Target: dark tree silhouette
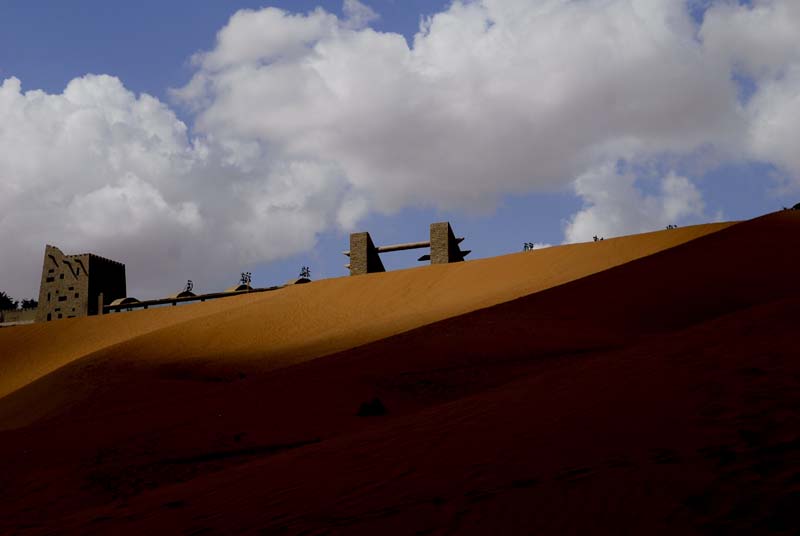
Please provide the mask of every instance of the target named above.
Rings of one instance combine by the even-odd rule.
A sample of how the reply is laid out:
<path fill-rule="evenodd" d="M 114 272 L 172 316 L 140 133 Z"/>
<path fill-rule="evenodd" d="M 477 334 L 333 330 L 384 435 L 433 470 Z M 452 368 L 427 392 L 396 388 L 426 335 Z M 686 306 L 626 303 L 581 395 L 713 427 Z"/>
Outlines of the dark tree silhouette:
<path fill-rule="evenodd" d="M 19 301 L 14 300 L 4 292 L 0 290 L 0 310 L 5 310 L 16 309 Z"/>
<path fill-rule="evenodd" d="M 20 304 L 21 308 L 24 309 L 30 309 L 37 308 L 38 306 L 38 301 L 34 299 L 23 299 Z"/>

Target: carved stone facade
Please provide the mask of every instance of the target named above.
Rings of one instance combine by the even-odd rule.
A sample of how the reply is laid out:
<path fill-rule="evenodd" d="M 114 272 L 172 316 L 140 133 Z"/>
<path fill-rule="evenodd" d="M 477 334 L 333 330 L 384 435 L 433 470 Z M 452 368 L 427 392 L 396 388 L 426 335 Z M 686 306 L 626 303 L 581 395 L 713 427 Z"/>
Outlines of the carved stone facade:
<path fill-rule="evenodd" d="M 464 260 L 464 254 L 460 249 L 456 238 L 448 221 L 430 224 L 430 258 L 431 264 L 446 264 L 456 262 L 460 262 Z"/>
<path fill-rule="evenodd" d="M 368 232 L 350 234 L 350 271 L 351 275 L 355 275 L 378 272 L 384 272 L 385 270 L 377 250 Z"/>
<path fill-rule="evenodd" d="M 62 318 L 74 318 L 102 313 L 102 306 L 110 304 L 114 299 L 126 297 L 126 281 L 124 264 L 92 254 L 66 255 L 57 247 L 46 245 L 40 287 L 38 308 L 36 318 L 36 322 L 45 322 Z"/>

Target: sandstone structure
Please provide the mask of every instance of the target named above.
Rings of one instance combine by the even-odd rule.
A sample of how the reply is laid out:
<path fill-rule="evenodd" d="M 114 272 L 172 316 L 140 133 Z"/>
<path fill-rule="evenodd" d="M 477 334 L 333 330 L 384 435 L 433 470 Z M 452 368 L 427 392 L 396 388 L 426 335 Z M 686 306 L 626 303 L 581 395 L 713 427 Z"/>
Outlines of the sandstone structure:
<path fill-rule="evenodd" d="M 343 253 L 351 259 L 348 266 L 351 275 L 356 275 L 379 272 L 384 272 L 385 268 L 378 254 L 388 252 L 424 248 L 430 248 L 430 254 L 420 256 L 419 261 L 429 261 L 433 264 L 444 264 L 463 261 L 470 251 L 461 251 L 459 244 L 465 238 L 456 238 L 448 221 L 430 224 L 430 240 L 425 242 L 418 242 L 376 247 L 373 242 L 369 233 L 365 232 L 354 233 L 350 235 L 350 250 Z"/>
<path fill-rule="evenodd" d="M 66 255 L 57 247 L 46 245 L 39 294 L 39 302 L 36 318 L 36 322 L 45 322 L 62 318 L 70 318 L 101 314 L 103 306 L 126 296 L 126 280 L 124 264 L 89 253 L 73 255 Z"/>
<path fill-rule="evenodd" d="M 385 268 L 378 254 L 378 252 L 368 232 L 350 234 L 350 249 L 349 253 L 350 261 L 350 271 L 351 275 L 380 272 L 384 272 Z"/>
<path fill-rule="evenodd" d="M 431 223 L 430 230 L 430 258 L 431 264 L 446 264 L 454 262 L 461 262 L 469 252 L 462 252 L 458 244 L 463 238 L 459 240 L 455 237 L 449 222 Z"/>

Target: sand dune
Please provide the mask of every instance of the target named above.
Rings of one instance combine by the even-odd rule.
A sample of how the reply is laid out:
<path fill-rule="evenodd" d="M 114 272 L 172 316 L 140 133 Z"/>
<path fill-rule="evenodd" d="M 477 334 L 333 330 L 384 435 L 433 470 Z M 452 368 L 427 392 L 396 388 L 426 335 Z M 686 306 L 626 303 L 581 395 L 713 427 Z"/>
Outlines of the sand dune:
<path fill-rule="evenodd" d="M 208 314 L 214 314 L 256 299 L 258 294 L 208 302 L 199 306 L 188 306 L 152 309 L 145 314 L 115 315 L 61 320 L 54 322 L 0 329 L 0 393 L 1 397 L 73 360 L 145 333 Z"/>
<path fill-rule="evenodd" d="M 222 428 L 232 439 L 215 453 L 229 453 L 230 458 L 212 462 L 194 452 L 170 458 L 172 464 L 134 464 L 155 489 L 118 497 L 112 509 L 102 504 L 65 521 L 67 532 L 91 534 L 193 531 L 304 534 L 618 534 L 791 533 L 797 527 L 796 463 L 800 454 L 798 365 L 790 349 L 793 344 L 791 317 L 800 313 L 800 300 L 796 299 L 734 314 L 668 338 L 656 338 L 625 349 L 593 355 L 567 356 L 546 365 L 516 364 L 497 374 L 490 384 L 474 385 L 464 370 L 416 376 L 440 388 L 461 387 L 461 395 L 412 412 L 401 398 L 407 394 L 386 389 L 380 395 L 400 414 L 356 430 L 337 420 L 344 433 L 318 437 L 319 423 L 307 424 L 307 434 L 289 442 L 266 443 L 276 450 L 248 451 L 235 443 L 233 429 Z M 181 464 L 193 459 L 199 473 L 170 477 L 179 483 L 159 486 L 153 465 L 164 471 Z M 291 407 L 295 416 L 313 419 L 313 408 Z M 359 399 L 350 396 L 348 408 L 333 402 L 340 415 Z"/>
<path fill-rule="evenodd" d="M 695 226 L 606 240 L 598 243 L 578 244 L 467 262 L 454 265 L 440 265 L 351 278 L 345 277 L 264 293 L 178 307 L 55 322 L 0 330 L 0 398 L 78 358 L 123 343 L 123 347 L 113 353 L 136 359 L 218 362 L 223 358 L 254 361 L 271 368 L 353 347 L 439 320 L 509 300 L 598 272 L 726 228 L 728 223 Z"/>
<path fill-rule="evenodd" d="M 201 340 L 204 317 L 148 333 L 64 366 L 0 399 L 0 423 L 12 423 L 16 414 L 46 416 L 0 433 L 0 533 L 139 534 L 145 532 L 331 534 L 729 533 L 792 532 L 797 503 L 796 463 L 800 460 L 800 362 L 796 358 L 796 319 L 800 311 L 800 212 L 783 212 L 735 225 L 624 264 L 533 293 L 524 290 L 535 263 L 533 254 L 504 256 L 470 281 L 478 287 L 511 272 L 515 279 L 471 300 L 511 297 L 330 355 L 281 368 L 253 352 L 250 338 L 239 344 L 244 356 L 216 352 L 230 334 L 209 330 Z M 403 291 L 369 287 L 395 304 L 409 303 L 425 289 L 412 274 L 436 271 L 427 268 L 384 275 L 408 284 Z M 360 403 L 377 396 L 386 404 L 387 415 L 366 418 L 355 415 Z M 213 315 L 233 321 L 247 307 L 269 314 L 266 297 Z M 288 292 L 283 299 L 307 319 L 310 300 Z M 450 284 L 443 278 L 424 283 L 437 289 Z M 186 357 L 170 341 L 186 343 Z M 356 278 L 317 283 L 350 284 Z"/>

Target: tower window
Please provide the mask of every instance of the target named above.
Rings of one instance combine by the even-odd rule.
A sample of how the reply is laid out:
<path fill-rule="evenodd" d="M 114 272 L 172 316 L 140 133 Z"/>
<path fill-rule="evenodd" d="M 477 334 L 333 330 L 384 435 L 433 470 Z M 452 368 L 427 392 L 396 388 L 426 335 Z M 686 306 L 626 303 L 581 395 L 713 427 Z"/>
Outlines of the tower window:
<path fill-rule="evenodd" d="M 59 278 L 63 280 L 64 279 L 64 275 L 63 273 L 59 275 Z"/>

